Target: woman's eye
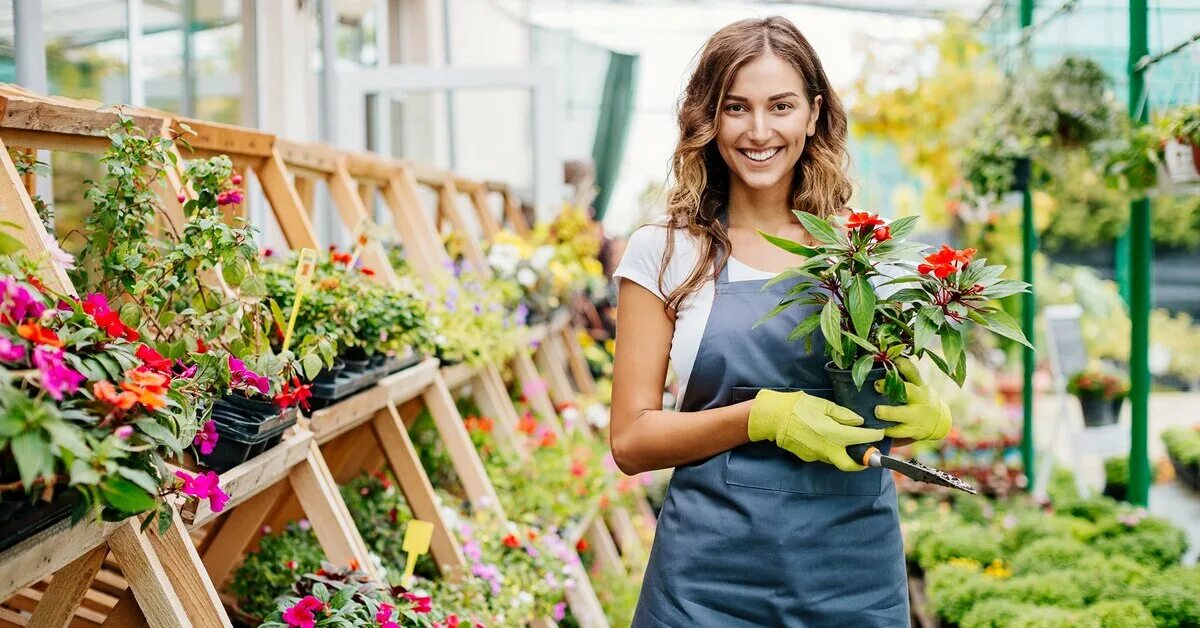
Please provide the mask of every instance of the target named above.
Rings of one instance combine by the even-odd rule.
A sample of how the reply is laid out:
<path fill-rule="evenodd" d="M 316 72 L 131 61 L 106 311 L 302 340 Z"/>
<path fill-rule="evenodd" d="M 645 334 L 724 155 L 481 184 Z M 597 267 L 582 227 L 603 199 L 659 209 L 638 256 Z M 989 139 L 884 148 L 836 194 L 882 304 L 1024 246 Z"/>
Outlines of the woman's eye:
<path fill-rule="evenodd" d="M 744 106 L 740 104 L 730 104 L 725 107 L 725 111 L 731 113 L 738 113 L 744 110 Z"/>
<path fill-rule="evenodd" d="M 784 102 L 780 102 L 775 105 L 775 109 L 778 111 L 785 111 L 794 107 L 789 103 Z"/>

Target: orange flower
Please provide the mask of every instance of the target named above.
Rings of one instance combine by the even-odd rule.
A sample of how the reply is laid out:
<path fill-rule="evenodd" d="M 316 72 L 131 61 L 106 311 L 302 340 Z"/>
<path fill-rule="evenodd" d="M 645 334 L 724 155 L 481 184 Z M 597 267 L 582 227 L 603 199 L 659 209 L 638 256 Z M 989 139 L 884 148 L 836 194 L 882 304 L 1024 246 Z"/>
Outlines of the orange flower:
<path fill-rule="evenodd" d="M 598 504 L 601 509 L 607 509 L 610 504 L 610 500 L 607 495 L 601 495 L 598 501 Z"/>
<path fill-rule="evenodd" d="M 518 538 L 512 534 L 508 534 L 502 541 L 505 546 L 511 548 L 518 548 L 521 544 Z"/>
<path fill-rule="evenodd" d="M 139 368 L 127 371 L 126 376 L 130 379 L 121 384 L 122 389 L 137 396 L 137 401 L 147 408 L 153 410 L 161 409 L 167 404 L 164 396 L 167 392 L 170 380 L 163 374 Z"/>
<path fill-rule="evenodd" d="M 848 229 L 871 228 L 877 226 L 883 225 L 884 221 L 876 214 L 868 212 L 853 212 L 848 220 L 846 225 Z"/>
<path fill-rule="evenodd" d="M 557 438 L 556 434 L 552 431 L 548 430 L 542 437 L 539 443 L 540 447 L 546 448 L 555 446 L 557 442 Z"/>
<path fill-rule="evenodd" d="M 94 383 L 93 388 L 93 392 L 96 398 L 122 410 L 130 410 L 137 402 L 138 398 L 136 394 L 126 391 L 118 393 L 113 384 L 107 381 L 99 381 Z"/>
<path fill-rule="evenodd" d="M 538 424 L 535 418 L 529 414 L 525 414 L 519 419 L 518 430 L 524 434 L 531 435 L 537 430 Z"/>
<path fill-rule="evenodd" d="M 18 325 L 18 333 L 21 337 L 34 343 L 59 348 L 63 347 L 63 342 L 59 339 L 53 330 L 47 329 L 35 322 Z"/>

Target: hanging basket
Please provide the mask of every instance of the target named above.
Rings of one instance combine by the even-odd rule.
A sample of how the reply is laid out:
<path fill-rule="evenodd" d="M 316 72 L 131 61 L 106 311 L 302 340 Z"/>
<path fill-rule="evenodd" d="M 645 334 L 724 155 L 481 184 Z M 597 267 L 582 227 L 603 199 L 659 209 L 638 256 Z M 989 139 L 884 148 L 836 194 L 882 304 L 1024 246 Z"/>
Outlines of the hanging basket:
<path fill-rule="evenodd" d="M 1186 142 L 1177 138 L 1165 141 L 1163 162 L 1170 180 L 1175 183 L 1195 183 L 1200 182 L 1200 147 Z"/>

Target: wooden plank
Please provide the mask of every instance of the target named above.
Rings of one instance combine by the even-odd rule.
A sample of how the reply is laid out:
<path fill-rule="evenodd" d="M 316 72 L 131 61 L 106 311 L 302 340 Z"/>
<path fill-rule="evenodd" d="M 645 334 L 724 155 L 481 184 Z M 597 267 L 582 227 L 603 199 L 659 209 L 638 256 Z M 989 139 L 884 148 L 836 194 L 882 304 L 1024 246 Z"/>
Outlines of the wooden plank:
<path fill-rule="evenodd" d="M 268 514 L 288 488 L 288 484 L 281 481 L 268 489 L 260 492 L 244 502 L 227 515 L 225 522 L 212 538 L 206 542 L 207 548 L 201 560 L 211 580 L 218 588 L 224 588 L 231 574 L 244 557 L 247 548 L 260 530 Z"/>
<path fill-rule="evenodd" d="M 0 134 L 17 146 L 36 148 L 94 152 L 105 150 L 110 143 L 104 132 L 119 121 L 122 112 L 149 137 L 160 135 L 167 121 L 160 116 L 146 115 L 133 109 L 105 107 L 96 102 L 38 95 L 13 84 L 0 84 L 0 98 L 3 102 L 3 115 L 0 119 Z"/>
<path fill-rule="evenodd" d="M 636 526 L 628 509 L 623 507 L 611 509 L 608 519 L 609 529 L 621 554 L 631 564 L 642 564 L 647 556 L 645 547 L 637 530 Z"/>
<path fill-rule="evenodd" d="M 310 441 L 308 456 L 290 472 L 289 481 L 328 559 L 336 565 L 345 566 L 354 563 L 374 577 L 378 577 L 375 566 L 371 560 L 365 544 L 358 532 L 315 442 Z"/>
<path fill-rule="evenodd" d="M 572 327 L 567 327 L 562 330 L 562 345 L 565 349 L 568 365 L 576 387 L 580 393 L 586 396 L 594 395 L 596 391 L 596 383 L 578 338 L 579 331 Z"/>
<path fill-rule="evenodd" d="M 172 122 L 172 128 L 181 134 L 197 153 L 205 155 L 225 154 L 231 157 L 238 156 L 261 158 L 269 158 L 273 155 L 276 139 L 274 135 L 257 130 L 225 124 L 180 117 L 176 117 Z M 194 134 L 183 132 L 185 124 Z"/>
<path fill-rule="evenodd" d="M 540 346 L 535 355 L 535 360 L 548 385 L 548 390 L 555 404 L 573 403 L 575 399 L 575 392 L 565 370 L 567 363 L 567 359 L 559 353 L 559 348 L 554 335 L 550 335 Z"/>
<path fill-rule="evenodd" d="M 102 544 L 83 554 L 64 568 L 56 573 L 40 603 L 34 611 L 28 625 L 37 628 L 63 628 L 69 624 L 96 574 L 99 570 L 108 552 L 108 546 Z"/>
<path fill-rule="evenodd" d="M 347 167 L 352 177 L 361 180 L 367 180 L 378 184 L 389 180 L 400 166 L 400 163 L 386 158 L 380 155 L 372 153 L 345 153 Z"/>
<path fill-rule="evenodd" d="M 280 156 L 289 169 L 302 168 L 312 172 L 318 172 L 328 176 L 338 168 L 339 151 L 331 146 L 317 143 L 306 143 L 294 142 L 281 138 L 277 138 L 274 145 Z"/>
<path fill-rule="evenodd" d="M 23 625 L 34 626 L 35 617 L 40 613 L 41 608 L 54 605 L 54 599 L 48 596 L 49 592 L 44 592 L 28 587 L 17 596 L 5 602 L 14 609 L 18 609 L 30 614 Z M 108 609 L 99 609 L 82 606 L 78 606 L 68 613 L 61 623 L 40 625 L 55 625 L 61 627 L 82 624 L 96 626 L 105 621 Z"/>
<path fill-rule="evenodd" d="M 531 229 L 525 217 L 520 204 L 516 197 L 506 186 L 502 193 L 504 197 L 504 215 L 507 223 L 507 227 L 519 235 L 525 237 L 530 234 Z"/>
<path fill-rule="evenodd" d="M 492 240 L 501 232 L 501 226 L 493 214 L 486 190 L 481 186 L 476 186 L 470 193 L 471 199 L 475 209 L 476 214 L 484 234 L 488 241 Z"/>
<path fill-rule="evenodd" d="M 147 626 L 147 622 L 138 605 L 132 589 L 127 589 L 105 621 L 101 628 L 139 628 Z"/>
<path fill-rule="evenodd" d="M 521 438 L 517 436 L 519 419 L 498 371 L 493 365 L 479 369 L 473 389 L 474 393 L 473 397 L 482 412 L 498 423 L 493 433 L 497 436 L 499 445 L 526 458 L 529 453 Z"/>
<path fill-rule="evenodd" d="M 367 212 L 357 192 L 356 184 L 342 163 L 328 179 L 329 189 L 335 205 L 346 227 L 353 233 L 358 229 L 360 224 L 369 225 L 373 223 L 372 217 Z M 394 286 L 398 283 L 398 278 L 383 247 L 379 241 L 373 238 L 368 240 L 361 254 L 364 267 L 374 270 L 374 278 L 385 285 Z"/>
<path fill-rule="evenodd" d="M 438 191 L 439 201 L 439 208 L 444 214 L 452 226 L 454 231 L 458 233 L 464 250 L 464 255 L 468 263 L 478 272 L 486 276 L 491 273 L 478 239 L 474 235 L 463 218 L 458 203 L 458 193 L 452 179 L 446 179 Z"/>
<path fill-rule="evenodd" d="M 566 590 L 567 602 L 582 628 L 608 628 L 609 624 L 604 614 L 603 609 L 593 587 L 586 571 L 583 567 L 582 562 L 568 567 L 570 577 L 574 579 L 576 587 Z"/>
<path fill-rule="evenodd" d="M 180 599 L 176 594 L 164 569 L 146 536 L 139 532 L 137 520 L 128 520 L 116 529 L 108 539 L 109 548 L 122 567 L 123 573 L 128 581 L 140 608 L 151 628 L 184 627 L 193 625 Z"/>
<path fill-rule="evenodd" d="M 614 541 L 605 523 L 604 518 L 597 514 L 586 528 L 584 537 L 590 545 L 595 558 L 595 563 L 598 569 L 625 575 L 626 571 Z"/>
<path fill-rule="evenodd" d="M 38 263 L 38 276 L 49 289 L 65 294 L 75 294 L 74 288 L 65 272 L 59 265 L 54 263 L 48 251 L 48 243 L 51 236 L 47 232 L 20 177 L 4 143 L 0 143 L 0 219 L 17 225 L 17 231 L 11 234 L 24 245 L 26 254 Z"/>
<path fill-rule="evenodd" d="M 363 183 L 359 182 L 357 191 L 358 196 L 361 200 L 368 216 L 372 217 L 372 221 L 376 215 L 376 188 L 374 184 L 370 183 Z"/>
<path fill-rule="evenodd" d="M 504 518 L 503 510 L 493 486 L 466 429 L 461 416 L 444 382 L 440 378 L 435 378 L 423 395 L 424 401 L 430 412 L 456 472 L 462 481 L 468 498 L 476 508 L 490 508 Z"/>
<path fill-rule="evenodd" d="M 220 487 L 230 496 L 225 509 L 233 508 L 287 476 L 290 470 L 306 458 L 313 438 L 312 431 L 294 429 L 279 445 L 221 475 Z M 191 528 L 202 526 L 221 514 L 212 512 L 208 500 L 201 502 L 190 502 L 180 511 L 185 523 Z"/>
<path fill-rule="evenodd" d="M 187 532 L 180 518 L 173 516 L 171 524 L 163 534 L 159 535 L 156 527 L 145 534 L 169 579 L 172 587 L 191 620 L 199 626 L 231 626 L 230 620 L 219 598 L 218 593 L 204 566 L 198 553 L 188 537 Z"/>
<path fill-rule="evenodd" d="M 477 376 L 477 369 L 466 363 L 460 363 L 452 366 L 445 366 L 440 368 L 440 375 L 448 389 L 452 390 L 456 390 L 469 383 Z"/>
<path fill-rule="evenodd" d="M 384 200 L 392 215 L 394 225 L 400 234 L 408 255 L 408 259 L 418 273 L 427 277 L 444 270 L 451 260 L 441 244 L 440 235 L 421 207 L 416 185 L 411 176 L 405 169 L 398 169 L 381 188 Z"/>
<path fill-rule="evenodd" d="M 305 176 L 296 175 L 293 180 L 301 206 L 310 217 L 315 207 L 316 180 L 312 178 Z"/>
<path fill-rule="evenodd" d="M 290 184 L 284 163 L 277 152 L 272 151 L 256 170 L 261 185 L 285 238 L 292 249 L 308 248 L 319 249 L 318 241 L 310 219 L 294 187 Z"/>
<path fill-rule="evenodd" d="M 389 401 L 400 403 L 418 396 L 437 374 L 437 364 L 436 359 L 427 359 L 421 363 L 398 373 L 389 376 L 371 388 L 334 405 L 314 412 L 310 420 L 310 428 L 316 435 L 318 443 L 326 443 L 343 433 L 367 421 L 379 410 L 386 407 Z"/>
<path fill-rule="evenodd" d="M 513 364 L 517 379 L 523 390 L 535 390 L 534 394 L 527 396 L 527 401 L 534 412 L 540 415 L 543 421 L 556 428 L 561 433 L 561 427 L 554 405 L 546 391 L 537 389 L 543 389 L 546 383 L 538 372 L 533 360 L 527 351 L 522 350 L 513 358 Z"/>
<path fill-rule="evenodd" d="M 443 516 L 427 473 L 421 465 L 419 456 L 410 438 L 395 404 L 391 403 L 376 413 L 373 423 L 374 432 L 400 485 L 406 501 L 416 518 L 434 524 L 434 531 L 430 549 L 433 557 L 443 572 L 466 566 L 466 561 L 456 538 Z"/>
<path fill-rule="evenodd" d="M 4 567 L 0 572 L 0 600 L 7 599 L 20 590 L 65 567 L 84 553 L 90 551 L 103 543 L 119 524 L 103 524 L 85 521 L 71 527 L 69 520 L 64 520 L 0 553 L 0 564 Z"/>

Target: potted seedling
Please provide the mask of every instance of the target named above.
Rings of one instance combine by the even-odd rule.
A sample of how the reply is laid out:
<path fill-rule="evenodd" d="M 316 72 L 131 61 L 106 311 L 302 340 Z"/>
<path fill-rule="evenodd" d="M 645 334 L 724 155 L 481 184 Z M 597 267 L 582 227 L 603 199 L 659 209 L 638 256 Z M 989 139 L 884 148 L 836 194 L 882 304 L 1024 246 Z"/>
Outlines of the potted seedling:
<path fill-rule="evenodd" d="M 973 249 L 956 250 L 947 245 L 925 256 L 927 245 L 904 241 L 916 226 L 917 217 L 904 217 L 888 224 L 876 215 L 865 212 L 852 213 L 843 224 L 839 218 L 824 219 L 798 210 L 795 214 L 817 245 L 810 246 L 764 234 L 765 239 L 785 250 L 806 257 L 806 261 L 777 275 L 770 283 L 794 282 L 783 301 L 763 318 L 769 318 L 795 306 L 815 309 L 794 328 L 791 339 L 804 340 L 809 351 L 815 336 L 823 339 L 835 402 L 860 414 L 870 428 L 890 425 L 875 416 L 874 406 L 902 404 L 907 398 L 897 359 L 926 357 L 961 387 L 966 376 L 965 333 L 973 324 L 1028 346 L 1020 327 L 993 300 L 1029 290 L 1028 283 L 1000 278 L 1006 267 L 975 258 Z M 877 393 L 874 384 L 883 379 L 883 393 Z"/>
<path fill-rule="evenodd" d="M 1068 391 L 1079 399 L 1085 425 L 1091 427 L 1110 425 L 1117 422 L 1121 408 L 1129 390 L 1129 383 L 1126 378 L 1103 369 L 1089 368 L 1074 374 L 1068 381 Z"/>

